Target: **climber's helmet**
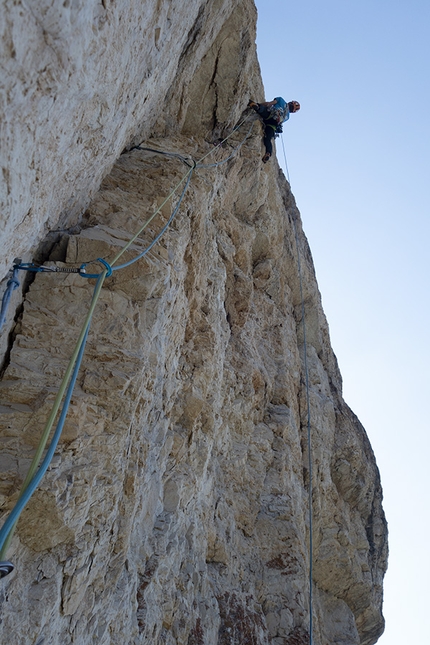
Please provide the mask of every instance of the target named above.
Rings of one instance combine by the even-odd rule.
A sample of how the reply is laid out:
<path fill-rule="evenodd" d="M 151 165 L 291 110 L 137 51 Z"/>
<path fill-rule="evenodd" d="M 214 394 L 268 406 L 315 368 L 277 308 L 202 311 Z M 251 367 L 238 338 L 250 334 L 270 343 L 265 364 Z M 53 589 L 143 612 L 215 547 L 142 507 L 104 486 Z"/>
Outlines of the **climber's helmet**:
<path fill-rule="evenodd" d="M 300 110 L 300 103 L 296 101 L 292 101 L 288 103 L 288 108 L 290 113 L 294 113 Z"/>

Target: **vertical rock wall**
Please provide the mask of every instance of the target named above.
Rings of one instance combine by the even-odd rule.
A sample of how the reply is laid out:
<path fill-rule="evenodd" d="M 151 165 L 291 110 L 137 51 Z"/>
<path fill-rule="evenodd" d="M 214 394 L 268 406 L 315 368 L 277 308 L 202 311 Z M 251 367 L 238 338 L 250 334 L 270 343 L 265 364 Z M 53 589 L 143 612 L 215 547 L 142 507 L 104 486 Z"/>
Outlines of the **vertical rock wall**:
<path fill-rule="evenodd" d="M 19 236 L 13 239 L 7 227 L 2 238 L 9 255 L 32 250 L 45 228 L 69 227 L 40 248 L 45 260 L 60 266 L 76 266 L 99 257 L 112 259 L 188 170 L 179 158 L 131 148 L 133 143 L 198 160 L 208 153 L 207 164 L 232 158 L 218 167 L 197 168 L 178 215 L 162 239 L 145 258 L 107 278 L 94 314 L 88 344 L 62 438 L 49 471 L 21 517 L 8 555 L 17 569 L 0 583 L 1 642 L 52 644 L 185 643 L 189 645 L 303 645 L 309 642 L 309 484 L 302 306 L 298 269 L 298 242 L 303 280 L 313 445 L 314 643 L 374 644 L 382 629 L 382 580 L 386 565 L 386 529 L 378 471 L 364 429 L 342 399 L 341 379 L 331 345 L 311 259 L 293 197 L 277 164 L 261 166 L 261 129 L 253 116 L 244 111 L 249 95 L 263 94 L 255 53 L 255 8 L 249 0 L 230 2 L 141 3 L 49 3 L 38 34 L 46 40 L 46 52 L 78 71 L 61 87 L 71 86 L 61 110 L 51 112 L 63 116 L 61 141 L 52 148 L 40 110 L 55 91 L 33 88 L 27 101 L 23 92 L 15 112 L 30 114 L 33 100 L 32 134 L 25 139 L 46 170 L 38 183 L 15 146 L 10 154 L 10 168 L 19 160 L 22 201 L 16 184 L 8 184 L 11 229 L 16 229 L 25 203 L 33 210 Z M 0 495 L 4 517 L 14 503 L 89 306 L 94 282 L 71 274 L 38 274 L 23 296 L 23 310 L 5 332 L 7 350 L 1 389 L 0 428 L 1 450 Z M 91 149 L 87 162 L 80 154 L 75 117 L 81 109 L 82 128 L 92 123 L 88 106 L 100 111 L 107 86 L 113 90 L 93 144 L 87 130 L 81 146 Z M 173 206 L 169 201 L 123 257 L 128 260 L 145 247 L 170 216 Z M 9 62 L 11 77 L 39 79 L 44 75 L 16 52 Z M 52 33 L 62 34 L 73 22 L 85 55 L 59 45 Z M 11 26 L 28 19 L 28 7 L 4 4 Z M 221 148 L 212 144 L 243 117 L 250 118 Z M 12 116 L 11 102 L 5 125 L 22 133 L 24 120 Z M 72 90 L 79 77 L 87 101 L 79 101 Z M 64 182 L 64 166 L 73 174 Z"/>

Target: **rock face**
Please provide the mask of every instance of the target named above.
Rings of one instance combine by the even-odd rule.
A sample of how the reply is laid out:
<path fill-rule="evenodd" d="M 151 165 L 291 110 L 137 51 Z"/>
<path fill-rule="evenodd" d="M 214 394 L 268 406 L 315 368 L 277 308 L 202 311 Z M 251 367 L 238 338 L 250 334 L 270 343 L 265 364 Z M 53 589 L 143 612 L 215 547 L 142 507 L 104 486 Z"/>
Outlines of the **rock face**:
<path fill-rule="evenodd" d="M 313 642 L 317 645 L 372 645 L 382 631 L 382 581 L 386 566 L 387 537 L 379 475 L 365 431 L 342 398 L 341 376 L 333 353 L 310 254 L 290 187 L 275 163 L 261 165 L 261 128 L 245 108 L 249 97 L 263 94 L 254 44 L 256 12 L 251 0 L 186 1 L 48 2 L 32 8 L 4 2 L 2 58 L 6 69 L 2 149 L 4 220 L 2 239 L 4 275 L 14 255 L 35 256 L 50 266 L 75 267 L 88 262 L 87 271 L 100 272 L 99 257 L 111 261 L 152 213 L 159 212 L 123 255 L 120 263 L 132 259 L 151 242 L 170 217 L 184 182 L 172 201 L 163 201 L 191 168 L 183 162 L 205 158 L 194 172 L 178 214 L 162 238 L 145 257 L 107 277 L 94 313 L 89 339 L 62 437 L 48 472 L 20 518 L 8 555 L 16 570 L 0 582 L 1 643 L 70 644 L 304 645 L 309 642 L 309 498 L 308 391 L 312 437 L 313 583 Z M 74 274 L 46 273 L 25 284 L 24 294 L 15 291 L 3 335 L 4 361 L 0 413 L 0 495 L 4 519 L 13 506 L 89 308 L 95 281 Z M 220 147 L 212 144 L 244 119 L 245 123 Z M 305 350 L 309 377 L 306 389 Z"/>

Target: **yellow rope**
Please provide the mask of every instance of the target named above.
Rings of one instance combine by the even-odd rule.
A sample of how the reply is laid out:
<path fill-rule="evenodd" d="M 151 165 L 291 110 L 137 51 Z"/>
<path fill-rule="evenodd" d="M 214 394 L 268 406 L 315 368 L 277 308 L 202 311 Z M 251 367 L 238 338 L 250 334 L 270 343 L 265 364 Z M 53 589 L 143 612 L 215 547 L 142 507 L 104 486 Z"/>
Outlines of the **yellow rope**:
<path fill-rule="evenodd" d="M 43 431 L 37 448 L 26 477 L 20 491 L 20 498 L 31 481 L 39 465 L 44 450 L 60 407 L 65 392 L 71 377 L 74 367 L 102 289 L 103 284 L 108 272 L 108 268 L 104 268 L 101 273 L 92 298 L 91 304 L 86 317 L 67 368 L 62 380 L 50 414 Z M 119 251 L 110 264 L 112 267 L 124 253 L 153 220 L 163 207 L 173 196 L 179 188 L 194 170 L 196 166 L 214 152 L 216 147 L 207 153 L 185 173 L 181 179 L 162 203 L 123 248 Z M 0 552 L 0 559 L 4 558 L 13 536 L 18 519 L 16 521 L 6 538 Z M 242 126 L 246 119 L 244 119 L 227 137 L 220 142 L 219 146 L 226 141 Z"/>
<path fill-rule="evenodd" d="M 79 337 L 57 394 L 49 417 L 47 421 L 26 477 L 21 488 L 19 498 L 23 494 L 33 477 L 37 469 L 50 434 L 68 384 L 88 326 L 90 322 L 101 291 L 102 286 L 108 269 L 104 269 L 94 292 L 91 304 L 80 333 Z M 17 522 L 15 522 L 6 539 L 0 551 L 0 559 L 4 558 L 13 536 Z"/>
<path fill-rule="evenodd" d="M 202 161 L 215 151 L 216 148 L 213 148 L 196 162 L 194 166 L 189 169 L 183 176 L 167 197 L 151 216 L 141 227 L 122 249 L 118 253 L 109 265 L 113 266 L 131 245 L 141 234 L 145 229 L 153 220 L 163 207 L 173 196 L 179 188 L 193 171 L 195 167 L 202 163 Z M 246 119 L 243 119 L 232 131 L 228 136 L 219 143 L 217 147 L 221 145 L 231 137 L 234 133 L 237 130 L 245 123 Z"/>

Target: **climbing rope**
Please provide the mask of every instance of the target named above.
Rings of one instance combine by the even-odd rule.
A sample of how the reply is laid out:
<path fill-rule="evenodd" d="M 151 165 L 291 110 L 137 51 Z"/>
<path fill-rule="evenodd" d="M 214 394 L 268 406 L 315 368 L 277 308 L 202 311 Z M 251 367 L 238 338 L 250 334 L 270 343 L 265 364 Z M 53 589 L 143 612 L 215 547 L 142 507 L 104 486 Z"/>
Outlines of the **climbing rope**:
<path fill-rule="evenodd" d="M 307 350 L 306 327 L 305 309 L 303 289 L 303 282 L 300 255 L 300 249 L 297 229 L 295 219 L 292 219 L 296 245 L 300 295 L 303 337 L 304 366 L 307 416 L 307 433 L 308 455 L 309 486 L 308 493 L 308 501 L 309 511 L 308 515 L 309 527 L 309 644 L 313 645 L 313 517 L 312 486 L 313 471 L 312 448 L 311 416 L 310 405 L 310 397 L 309 374 L 307 358 Z M 288 181 L 291 185 L 286 154 L 283 136 L 282 137 L 282 142 L 285 166 L 287 174 Z"/>
<path fill-rule="evenodd" d="M 108 272 L 106 268 L 98 278 L 94 291 L 92 301 L 79 337 L 53 405 L 51 413 L 46 424 L 28 472 L 21 489 L 18 500 L 0 531 L 0 561 L 5 556 L 14 532 L 19 516 L 40 482 L 50 463 L 62 431 L 79 369 L 81 363 L 93 313 L 105 278 Z M 57 427 L 44 460 L 38 469 L 39 463 L 53 426 L 55 419 L 60 408 L 62 399 L 67 387 L 69 387 L 64 401 L 63 407 Z"/>
<path fill-rule="evenodd" d="M 61 435 L 82 360 L 92 318 L 104 281 L 112 272 L 126 267 L 140 259 L 150 251 L 170 225 L 178 210 L 196 168 L 215 167 L 224 163 L 240 149 L 252 130 L 253 123 L 248 133 L 229 158 L 210 165 L 201 164 L 215 149 L 211 150 L 197 162 L 188 163 L 183 156 L 175 153 L 164 153 L 181 159 L 189 168 L 167 197 L 137 232 L 117 254 L 110 264 L 103 257 L 96 260 L 104 266 L 100 274 L 90 274 L 86 272 L 86 262 L 78 268 L 43 267 L 28 263 L 24 264 L 17 259 L 2 305 L 0 322 L 5 316 L 11 293 L 19 284 L 16 275 L 19 270 L 26 270 L 34 272 L 55 272 L 64 270 L 68 273 L 76 273 L 83 277 L 97 279 L 90 306 L 75 347 L 59 389 L 28 472 L 21 489 L 18 500 L 0 531 L 0 578 L 9 574 L 13 569 L 13 564 L 8 561 L 3 561 L 13 536 L 16 525 L 20 515 L 42 479 L 51 461 Z M 153 220 L 163 207 L 173 196 L 185 181 L 185 184 L 179 199 L 168 221 L 156 237 L 146 249 L 131 260 L 115 267 L 116 263 Z M 40 462 L 65 394 L 64 400 L 58 422 L 42 463 Z M 219 145 L 228 140 L 243 124 L 248 119 L 243 119 Z"/>
<path fill-rule="evenodd" d="M 212 164 L 203 164 L 199 163 L 197 167 L 200 168 L 208 168 L 220 166 L 230 160 L 237 152 L 242 146 L 250 135 L 254 125 L 255 119 L 251 124 L 251 125 L 244 139 L 240 143 L 233 151 L 231 155 L 225 159 L 219 162 Z M 226 139 L 217 144 L 219 146 L 223 144 Z M 246 120 L 246 118 L 240 125 L 235 128 L 238 129 Z M 235 130 L 231 133 L 233 134 Z"/>
<path fill-rule="evenodd" d="M 283 149 L 284 159 L 287 177 L 288 181 L 290 184 L 291 185 L 289 172 L 286 154 L 284 142 L 284 137 L 282 133 L 281 137 L 282 145 Z"/>

